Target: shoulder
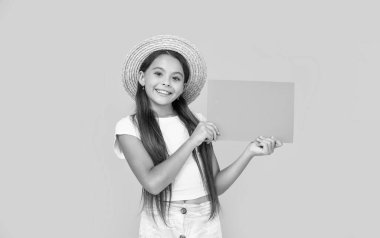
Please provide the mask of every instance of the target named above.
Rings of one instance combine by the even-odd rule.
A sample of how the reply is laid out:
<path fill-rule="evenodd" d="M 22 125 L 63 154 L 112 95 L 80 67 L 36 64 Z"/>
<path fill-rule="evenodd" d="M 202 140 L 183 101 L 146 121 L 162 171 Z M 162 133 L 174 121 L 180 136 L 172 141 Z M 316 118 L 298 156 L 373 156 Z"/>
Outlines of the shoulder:
<path fill-rule="evenodd" d="M 137 124 L 134 123 L 132 117 L 132 115 L 128 115 L 120 119 L 116 122 L 115 130 L 115 134 L 127 134 L 138 135 Z"/>
<path fill-rule="evenodd" d="M 131 137 L 125 136 L 119 137 L 119 135 L 130 135 L 136 137 L 140 140 L 140 135 L 139 131 L 132 121 L 132 119 L 131 115 L 128 115 L 118 120 L 115 127 L 115 135 L 116 135 L 114 143 L 114 150 L 117 156 L 121 159 L 125 159 L 124 152 L 122 152 L 128 150 L 125 148 L 129 147 L 136 148 L 136 146 L 139 146 L 139 143 Z"/>
<path fill-rule="evenodd" d="M 131 122 L 130 118 L 131 120 L 130 115 L 126 115 L 128 116 L 123 117 L 116 122 L 116 128 L 124 126 L 131 124 L 132 120 Z"/>
<path fill-rule="evenodd" d="M 133 124 L 132 117 L 132 115 L 128 115 L 124 117 L 122 117 L 122 118 L 118 120 L 116 124 L 118 125 L 129 124 Z"/>

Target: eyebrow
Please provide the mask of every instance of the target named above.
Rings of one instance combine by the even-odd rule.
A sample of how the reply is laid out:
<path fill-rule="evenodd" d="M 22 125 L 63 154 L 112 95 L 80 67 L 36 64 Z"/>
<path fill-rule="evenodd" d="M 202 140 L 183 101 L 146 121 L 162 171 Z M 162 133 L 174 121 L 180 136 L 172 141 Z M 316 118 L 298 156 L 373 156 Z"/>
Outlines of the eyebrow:
<path fill-rule="evenodd" d="M 157 66 L 157 67 L 152 68 L 152 70 L 155 69 L 160 69 L 164 71 L 166 71 L 162 68 Z M 179 74 L 183 77 L 184 77 L 182 73 L 177 71 L 178 72 L 174 72 L 174 73 L 178 73 Z"/>

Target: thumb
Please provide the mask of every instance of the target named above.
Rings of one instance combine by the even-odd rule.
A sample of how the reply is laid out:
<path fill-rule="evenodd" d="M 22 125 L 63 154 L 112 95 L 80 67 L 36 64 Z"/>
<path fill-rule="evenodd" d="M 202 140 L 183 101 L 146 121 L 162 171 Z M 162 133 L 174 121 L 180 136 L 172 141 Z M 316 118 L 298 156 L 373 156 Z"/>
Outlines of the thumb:
<path fill-rule="evenodd" d="M 262 149 L 263 149 L 263 144 L 262 146 L 261 142 L 257 141 L 252 142 L 258 147 Z"/>

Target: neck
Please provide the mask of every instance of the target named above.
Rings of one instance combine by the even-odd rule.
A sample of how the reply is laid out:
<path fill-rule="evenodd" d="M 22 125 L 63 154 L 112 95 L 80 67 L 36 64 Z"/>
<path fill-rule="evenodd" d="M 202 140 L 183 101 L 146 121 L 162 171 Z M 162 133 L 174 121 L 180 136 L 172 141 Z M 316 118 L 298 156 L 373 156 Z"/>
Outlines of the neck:
<path fill-rule="evenodd" d="M 176 113 L 171 113 L 173 114 L 158 115 L 159 118 L 173 117 L 177 115 Z"/>
<path fill-rule="evenodd" d="M 176 111 L 171 107 L 172 108 L 159 109 L 161 110 L 153 109 L 154 113 L 155 111 L 156 117 L 164 118 L 167 117 L 172 117 L 177 115 Z"/>

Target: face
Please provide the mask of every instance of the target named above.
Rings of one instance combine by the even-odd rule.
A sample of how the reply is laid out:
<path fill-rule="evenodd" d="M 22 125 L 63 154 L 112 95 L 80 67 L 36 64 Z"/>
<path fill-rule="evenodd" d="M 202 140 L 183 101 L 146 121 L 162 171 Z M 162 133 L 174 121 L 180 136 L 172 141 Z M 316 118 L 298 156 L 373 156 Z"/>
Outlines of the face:
<path fill-rule="evenodd" d="M 183 92 L 184 86 L 184 73 L 181 64 L 174 56 L 164 54 L 157 57 L 151 64 L 145 72 L 145 73 L 141 71 L 140 74 L 139 83 L 143 86 L 145 86 L 145 90 L 147 95 L 151 102 L 153 109 L 158 109 L 158 111 L 167 109 L 170 110 L 172 102 L 178 98 Z M 156 90 L 164 90 L 160 92 Z"/>

